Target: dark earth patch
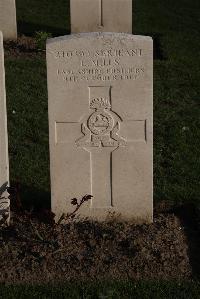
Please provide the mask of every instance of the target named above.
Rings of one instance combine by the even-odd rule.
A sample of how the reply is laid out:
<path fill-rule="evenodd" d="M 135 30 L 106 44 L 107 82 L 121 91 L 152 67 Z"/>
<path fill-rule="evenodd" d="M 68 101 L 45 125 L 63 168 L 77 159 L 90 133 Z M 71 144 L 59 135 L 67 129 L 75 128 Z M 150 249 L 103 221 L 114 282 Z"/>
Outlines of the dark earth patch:
<path fill-rule="evenodd" d="M 36 216 L 31 213 L 24 212 L 19 214 L 13 213 L 10 227 L 0 229 L 0 253 L 1 257 L 0 262 L 0 282 L 15 283 L 41 283 L 84 280 L 113 279 L 192 279 L 192 268 L 188 254 L 188 240 L 185 227 L 179 217 L 169 213 L 165 214 L 161 213 L 156 215 L 153 224 L 137 225 L 129 222 L 118 222 L 112 218 L 107 221 L 102 223 L 89 221 L 87 219 L 83 221 L 70 221 L 66 224 L 57 224 L 41 222 Z M 43 214 L 39 217 L 48 220 L 45 222 L 53 222 L 48 211 L 43 211 Z"/>
<path fill-rule="evenodd" d="M 41 55 L 45 56 L 45 50 L 41 50 L 37 48 L 37 45 L 36 38 L 30 37 L 22 36 L 15 40 L 9 40 L 4 42 L 4 47 L 5 55 L 6 59 L 8 57 L 15 58 L 19 57 L 30 58 L 34 57 L 38 55 L 43 56 Z"/>

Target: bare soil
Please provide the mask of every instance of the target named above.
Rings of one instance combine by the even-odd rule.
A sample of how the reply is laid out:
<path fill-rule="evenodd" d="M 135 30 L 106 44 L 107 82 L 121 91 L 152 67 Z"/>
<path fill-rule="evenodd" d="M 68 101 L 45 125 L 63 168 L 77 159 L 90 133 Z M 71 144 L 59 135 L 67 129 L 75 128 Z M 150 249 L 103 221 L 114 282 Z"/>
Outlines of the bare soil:
<path fill-rule="evenodd" d="M 22 36 L 15 40 L 8 40 L 4 42 L 4 53 L 6 58 L 10 57 L 14 58 L 18 58 L 22 57 L 27 58 L 32 58 L 36 56 L 45 56 L 45 50 L 41 50 L 37 48 L 37 46 L 36 39 L 32 37 Z"/>
<path fill-rule="evenodd" d="M 20 215 L 13 214 L 10 227 L 0 229 L 0 282 L 15 283 L 42 283 L 68 281 L 76 280 L 117 279 L 192 279 L 192 267 L 190 263 L 188 241 L 186 230 L 179 217 L 169 213 L 156 215 L 153 224 L 136 225 L 135 223 L 118 222 L 113 219 L 102 223 L 94 222 L 86 220 L 79 222 L 73 220 L 66 224 L 54 224 L 51 217 L 46 217 L 47 213 L 41 217 L 53 223 L 48 223 L 42 222 L 33 215 L 26 212 Z"/>

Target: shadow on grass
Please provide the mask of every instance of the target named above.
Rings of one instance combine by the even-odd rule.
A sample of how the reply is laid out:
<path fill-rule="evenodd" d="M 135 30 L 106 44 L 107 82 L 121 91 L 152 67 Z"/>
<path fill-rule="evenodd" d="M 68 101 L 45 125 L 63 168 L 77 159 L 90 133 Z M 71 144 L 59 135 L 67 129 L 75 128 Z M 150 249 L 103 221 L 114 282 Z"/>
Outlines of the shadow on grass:
<path fill-rule="evenodd" d="M 36 31 L 40 31 L 47 32 L 52 34 L 52 36 L 60 36 L 70 34 L 70 30 L 69 29 L 54 27 L 48 26 L 44 24 L 38 24 L 26 22 L 20 21 L 18 23 L 18 32 L 19 34 L 23 34 L 29 36 L 34 36 Z"/>
<path fill-rule="evenodd" d="M 33 187 L 14 182 L 11 182 L 11 209 L 14 210 L 21 210 L 19 209 L 31 210 L 35 212 L 38 212 L 42 210 L 50 210 L 51 208 L 51 196 L 50 192 L 49 192 L 42 190 L 37 189 Z"/>
<path fill-rule="evenodd" d="M 200 235 L 199 216 L 197 210 L 194 204 L 188 204 L 186 205 L 175 209 L 175 213 L 179 218 L 184 228 L 185 233 L 187 237 L 188 243 L 189 252 L 188 252 L 193 273 L 193 276 L 199 279 L 200 277 L 200 251 L 199 253 L 200 245 Z"/>
<path fill-rule="evenodd" d="M 161 40 L 162 40 L 163 35 L 159 33 L 147 32 L 143 34 L 145 35 L 143 36 L 148 36 L 152 37 L 154 45 L 153 54 L 154 59 L 157 60 L 167 60 L 167 58 L 164 52 L 164 48 L 163 48 Z"/>
<path fill-rule="evenodd" d="M 152 33 L 152 35 L 151 35 L 153 39 L 154 43 L 154 51 L 153 56 L 154 54 L 154 59 L 163 60 L 167 60 L 167 58 L 164 53 L 164 49 L 163 51 L 161 40 L 162 36 L 161 34 Z"/>

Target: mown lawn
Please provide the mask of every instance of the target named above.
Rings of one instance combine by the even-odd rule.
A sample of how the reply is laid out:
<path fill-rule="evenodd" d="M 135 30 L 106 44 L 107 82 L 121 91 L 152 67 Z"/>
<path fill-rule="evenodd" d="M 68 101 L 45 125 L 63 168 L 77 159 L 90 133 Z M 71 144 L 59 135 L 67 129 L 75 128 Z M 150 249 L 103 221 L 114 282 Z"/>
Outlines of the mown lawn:
<path fill-rule="evenodd" d="M 199 50 L 200 40 L 199 32 L 200 22 L 199 14 L 200 4 L 199 0 L 178 0 L 174 1 L 156 0 L 135 0 L 133 12 L 133 29 L 135 34 L 150 35 L 154 37 L 155 55 L 154 66 L 154 201 L 167 200 L 176 205 L 188 201 L 196 204 L 199 200 L 200 162 L 200 110 L 199 106 L 200 92 L 200 54 Z M 9 141 L 11 180 L 22 185 L 21 190 L 24 198 L 33 197 L 34 201 L 44 202 L 44 198 L 50 201 L 49 188 L 48 122 L 47 91 L 45 58 L 36 58 L 38 59 L 11 58 L 6 59 L 6 76 L 8 107 Z M 17 8 L 18 28 L 20 34 L 34 35 L 37 30 L 47 31 L 55 35 L 61 35 L 70 31 L 69 7 L 69 0 L 29 0 L 28 6 L 26 0 L 17 0 Z"/>
<path fill-rule="evenodd" d="M 35 31 L 43 31 L 50 32 L 54 35 L 63 35 L 70 32 L 70 0 L 56 0 L 58 1 L 50 0 L 28 0 L 28 4 L 26 0 L 16 0 L 17 12 L 18 27 L 18 31 L 23 34 L 30 35 L 30 36 L 34 35 Z"/>

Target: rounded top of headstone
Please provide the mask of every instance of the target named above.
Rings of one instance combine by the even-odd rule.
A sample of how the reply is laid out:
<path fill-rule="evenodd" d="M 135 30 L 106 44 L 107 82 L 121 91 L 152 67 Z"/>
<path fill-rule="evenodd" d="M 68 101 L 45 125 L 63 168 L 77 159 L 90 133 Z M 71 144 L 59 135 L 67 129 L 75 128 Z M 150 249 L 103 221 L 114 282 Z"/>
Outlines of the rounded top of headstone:
<path fill-rule="evenodd" d="M 93 32 L 89 33 L 82 33 L 67 35 L 59 37 L 51 38 L 47 40 L 47 45 L 49 45 L 55 43 L 73 40 L 87 39 L 88 40 L 96 38 L 97 39 L 106 39 L 113 40 L 111 39 L 125 40 L 129 40 L 140 41 L 144 40 L 152 41 L 152 37 L 148 36 L 134 35 L 126 33 L 122 33 L 104 32 Z"/>

